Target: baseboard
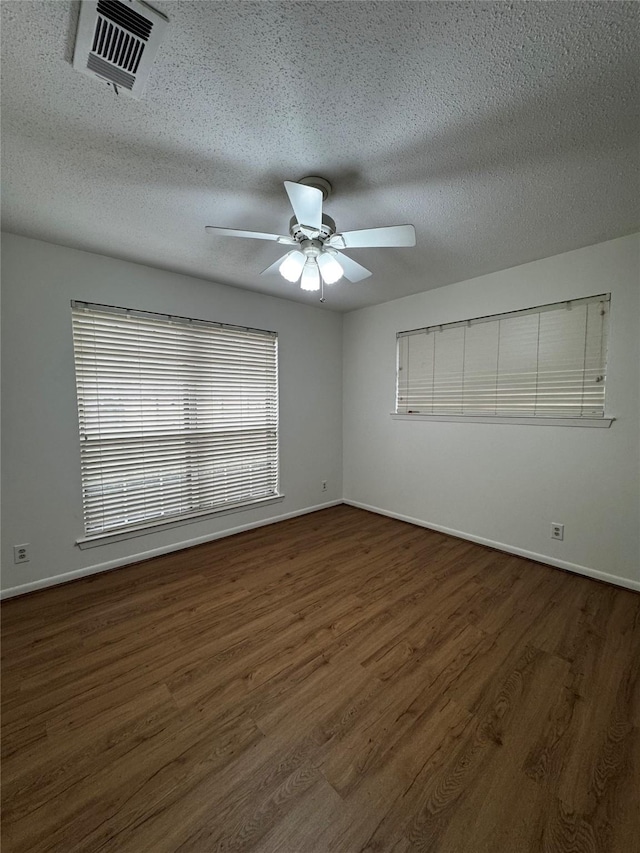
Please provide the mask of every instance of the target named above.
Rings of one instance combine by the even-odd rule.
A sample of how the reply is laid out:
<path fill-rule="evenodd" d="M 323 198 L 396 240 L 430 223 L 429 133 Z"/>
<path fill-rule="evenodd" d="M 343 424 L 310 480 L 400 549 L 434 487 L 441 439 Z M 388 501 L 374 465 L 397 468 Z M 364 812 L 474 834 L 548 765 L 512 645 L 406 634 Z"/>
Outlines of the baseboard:
<path fill-rule="evenodd" d="M 0 591 L 0 600 L 6 599 L 92 575 L 140 562 L 158 556 L 185 549 L 239 533 L 307 514 L 344 503 L 348 505 L 457 537 L 548 565 L 588 577 L 640 592 L 640 582 L 602 572 L 591 568 L 530 551 L 402 514 L 394 512 L 349 499 L 341 499 L 320 504 L 255 522 L 244 524 L 215 533 L 208 534 L 122 558 L 94 565 L 52 577 L 35 581 Z"/>
<path fill-rule="evenodd" d="M 65 583 L 84 577 L 144 561 L 154 557 L 163 555 L 195 546 L 250 530 L 276 523 L 338 505 L 344 502 L 340 499 L 272 517 L 268 519 L 237 526 L 212 534 L 208 534 L 176 543 L 114 560 L 90 566 L 48 578 L 30 582 L 25 584 L 0 591 L 0 600 L 11 598 L 41 589 Z"/>
<path fill-rule="evenodd" d="M 409 523 L 480 544 L 551 566 L 636 591 L 640 591 L 640 582 L 610 574 L 584 566 L 537 553 L 440 525 L 428 522 L 415 518 L 345 498 L 342 503 Z"/>

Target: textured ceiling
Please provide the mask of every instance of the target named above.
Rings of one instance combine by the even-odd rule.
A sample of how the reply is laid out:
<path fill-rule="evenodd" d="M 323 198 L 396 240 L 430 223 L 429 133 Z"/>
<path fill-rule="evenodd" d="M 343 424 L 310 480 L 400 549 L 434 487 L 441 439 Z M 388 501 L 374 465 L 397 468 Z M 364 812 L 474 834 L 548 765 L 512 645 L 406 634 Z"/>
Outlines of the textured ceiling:
<path fill-rule="evenodd" d="M 639 5 L 634 2 L 177 2 L 152 2 L 172 22 L 141 101 L 135 101 L 71 69 L 77 12 L 77 3 L 3 1 L 2 10 L 3 227 L 9 231 L 313 304 L 318 298 L 275 276 L 258 275 L 283 252 L 273 243 L 209 236 L 203 226 L 209 224 L 285 233 L 291 213 L 282 182 L 317 173 L 331 181 L 335 192 L 324 207 L 342 230 L 411 222 L 417 227 L 417 248 L 352 250 L 351 256 L 371 269 L 374 276 L 356 285 L 343 280 L 329 289 L 326 308 L 344 310 L 374 304 L 626 234 L 638 228 Z"/>

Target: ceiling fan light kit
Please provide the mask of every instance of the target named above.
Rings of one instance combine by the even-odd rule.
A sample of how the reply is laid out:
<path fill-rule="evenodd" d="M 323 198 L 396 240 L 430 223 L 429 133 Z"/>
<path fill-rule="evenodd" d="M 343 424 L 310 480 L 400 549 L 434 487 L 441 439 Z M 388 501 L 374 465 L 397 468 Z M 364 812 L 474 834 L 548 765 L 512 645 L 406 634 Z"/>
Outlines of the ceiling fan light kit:
<path fill-rule="evenodd" d="M 371 276 L 372 272 L 337 249 L 415 246 L 415 230 L 413 225 L 390 226 L 337 233 L 334 220 L 322 211 L 323 202 L 330 196 L 331 186 L 326 179 L 312 175 L 297 182 L 285 181 L 284 185 L 294 212 L 289 224 L 289 235 L 281 235 L 213 226 L 206 226 L 207 231 L 221 235 L 267 240 L 297 247 L 262 271 L 262 275 L 277 273 L 291 283 L 299 282 L 302 290 L 314 292 L 321 290 L 324 284 L 332 285 L 344 277 L 353 283 Z"/>
<path fill-rule="evenodd" d="M 322 254 L 320 254 L 317 261 L 321 276 L 327 284 L 334 284 L 343 276 L 344 272 L 343 268 L 338 261 L 329 250 L 325 250 Z"/>
<path fill-rule="evenodd" d="M 320 290 L 321 278 L 317 263 L 311 258 L 305 262 L 300 279 L 300 285 L 302 290 L 314 292 Z"/>
<path fill-rule="evenodd" d="M 286 255 L 282 261 L 278 260 L 278 270 L 284 279 L 292 283 L 297 282 L 300 277 L 306 261 L 306 256 L 300 251 L 294 250 Z"/>

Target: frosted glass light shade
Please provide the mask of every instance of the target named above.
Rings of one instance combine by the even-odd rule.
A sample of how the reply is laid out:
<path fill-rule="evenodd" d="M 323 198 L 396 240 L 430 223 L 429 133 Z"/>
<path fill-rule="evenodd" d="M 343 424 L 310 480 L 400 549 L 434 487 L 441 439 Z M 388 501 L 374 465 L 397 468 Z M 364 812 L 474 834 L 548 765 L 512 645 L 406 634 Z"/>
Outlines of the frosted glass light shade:
<path fill-rule="evenodd" d="M 306 257 L 302 252 L 294 250 L 286 255 L 278 270 L 286 280 L 294 283 L 298 281 L 306 261 Z"/>
<path fill-rule="evenodd" d="M 323 280 L 328 284 L 332 284 L 338 281 L 342 276 L 344 271 L 337 259 L 332 255 L 325 252 L 318 257 L 318 264 Z"/>
<path fill-rule="evenodd" d="M 314 259 L 309 258 L 305 264 L 302 273 L 300 285 L 302 290 L 311 291 L 316 291 L 320 289 L 320 273 L 317 264 Z"/>

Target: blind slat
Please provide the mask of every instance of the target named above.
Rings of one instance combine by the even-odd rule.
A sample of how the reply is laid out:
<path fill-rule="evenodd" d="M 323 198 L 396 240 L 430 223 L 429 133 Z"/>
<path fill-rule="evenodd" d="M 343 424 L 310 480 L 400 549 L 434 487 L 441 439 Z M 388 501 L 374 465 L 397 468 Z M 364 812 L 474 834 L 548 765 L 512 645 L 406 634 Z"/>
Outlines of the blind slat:
<path fill-rule="evenodd" d="M 397 413 L 410 413 L 536 417 L 604 417 L 608 319 L 610 294 L 506 314 L 398 333 Z"/>
<path fill-rule="evenodd" d="M 84 304 L 72 308 L 81 454 L 85 532 L 91 534 L 121 530 L 134 525 L 262 499 L 278 493 L 278 437 L 277 337 L 275 333 L 132 312 Z"/>

